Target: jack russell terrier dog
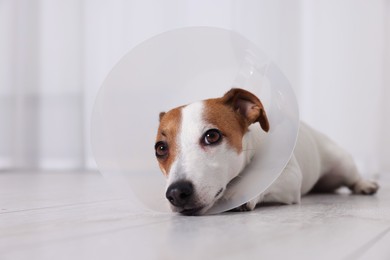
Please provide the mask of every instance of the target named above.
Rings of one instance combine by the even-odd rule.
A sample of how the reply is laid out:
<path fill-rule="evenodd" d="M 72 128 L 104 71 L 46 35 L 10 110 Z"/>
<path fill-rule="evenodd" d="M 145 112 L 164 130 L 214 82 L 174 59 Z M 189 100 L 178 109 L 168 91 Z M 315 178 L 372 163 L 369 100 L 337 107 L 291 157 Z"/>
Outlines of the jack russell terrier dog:
<path fill-rule="evenodd" d="M 270 128 L 266 113 L 260 100 L 254 95 L 246 90 L 235 88 L 229 91 L 221 98 L 210 99 L 175 108 L 167 112 L 160 113 L 160 124 L 158 130 L 155 147 L 155 153 L 161 170 L 167 178 L 166 197 L 170 203 L 172 211 L 181 213 L 185 215 L 202 215 L 213 206 L 216 201 L 222 198 L 229 182 L 240 174 L 244 167 L 249 164 L 256 151 L 250 147 L 261 130 L 268 132 Z M 374 194 L 379 188 L 377 183 L 363 179 L 359 174 L 351 156 L 327 137 L 301 122 L 297 142 L 292 156 L 284 170 L 275 182 L 264 192 L 254 199 L 237 208 L 241 211 L 251 211 L 260 203 L 273 203 L 290 204 L 299 203 L 301 196 L 311 191 L 331 192 L 343 186 L 347 187 L 355 194 Z"/>

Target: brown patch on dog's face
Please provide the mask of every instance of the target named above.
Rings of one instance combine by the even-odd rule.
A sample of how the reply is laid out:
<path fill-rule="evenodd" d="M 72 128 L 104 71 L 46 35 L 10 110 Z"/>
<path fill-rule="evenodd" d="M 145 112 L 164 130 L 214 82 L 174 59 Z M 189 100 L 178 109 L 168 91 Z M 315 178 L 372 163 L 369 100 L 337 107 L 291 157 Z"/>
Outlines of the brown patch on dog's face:
<path fill-rule="evenodd" d="M 242 139 L 247 130 L 247 126 L 241 116 L 237 113 L 229 106 L 225 105 L 221 97 L 216 99 L 209 99 L 204 101 L 205 109 L 203 115 L 204 120 L 217 127 L 232 148 L 233 147 L 239 154 L 242 150 Z"/>
<path fill-rule="evenodd" d="M 163 154 L 165 152 L 157 151 L 165 145 L 167 150 L 166 155 L 162 156 L 156 156 L 158 160 L 159 166 L 165 176 L 167 176 L 174 161 L 178 153 L 178 146 L 177 141 L 178 133 L 180 129 L 181 121 L 181 114 L 182 107 L 177 108 L 173 109 L 166 113 L 160 113 L 160 123 L 156 139 L 156 155 L 159 153 Z"/>
<path fill-rule="evenodd" d="M 254 123 L 259 122 L 263 130 L 267 132 L 269 129 L 269 124 L 263 105 L 257 97 L 246 90 L 234 88 L 227 92 L 222 98 L 210 99 L 204 101 L 205 107 L 204 115 L 203 116 L 206 121 L 217 127 L 228 141 L 228 142 L 239 154 L 242 149 L 242 138 L 247 131 L 249 126 Z"/>

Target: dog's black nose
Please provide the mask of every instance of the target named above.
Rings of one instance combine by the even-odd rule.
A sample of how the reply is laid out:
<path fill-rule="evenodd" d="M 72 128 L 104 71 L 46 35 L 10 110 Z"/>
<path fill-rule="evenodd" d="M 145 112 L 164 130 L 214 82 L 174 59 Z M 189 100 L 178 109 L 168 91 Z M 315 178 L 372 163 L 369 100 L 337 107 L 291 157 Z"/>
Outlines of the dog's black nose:
<path fill-rule="evenodd" d="M 177 207 L 184 207 L 190 200 L 193 194 L 194 189 L 192 183 L 188 181 L 179 181 L 174 183 L 169 186 L 166 192 L 166 197 L 172 205 L 173 205 Z"/>

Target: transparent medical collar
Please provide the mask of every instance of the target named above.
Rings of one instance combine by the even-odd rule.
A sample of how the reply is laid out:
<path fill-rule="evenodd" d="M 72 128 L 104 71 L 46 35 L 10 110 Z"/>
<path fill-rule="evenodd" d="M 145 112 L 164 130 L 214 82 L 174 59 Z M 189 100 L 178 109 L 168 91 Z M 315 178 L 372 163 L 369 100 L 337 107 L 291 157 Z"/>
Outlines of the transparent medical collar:
<path fill-rule="evenodd" d="M 288 81 L 279 68 L 262 53 L 254 44 L 238 33 L 224 29 L 208 27 L 188 27 L 163 33 L 144 41 L 126 54 L 107 76 L 97 96 L 92 114 L 91 135 L 92 149 L 98 168 L 108 182 L 125 197 L 136 198 L 139 202 L 140 207 L 159 212 L 170 212 L 169 202 L 165 199 L 166 180 L 158 167 L 153 148 L 158 126 L 158 116 L 161 111 L 167 111 L 178 106 L 209 98 L 220 97 L 232 87 L 240 87 L 253 93 L 263 102 L 270 124 L 270 131 L 265 135 L 252 163 L 236 178 L 229 184 L 226 192 L 227 196 L 217 202 L 207 213 L 212 214 L 223 212 L 239 206 L 261 194 L 276 180 L 291 157 L 296 142 L 299 125 L 299 114 L 295 95 Z"/>

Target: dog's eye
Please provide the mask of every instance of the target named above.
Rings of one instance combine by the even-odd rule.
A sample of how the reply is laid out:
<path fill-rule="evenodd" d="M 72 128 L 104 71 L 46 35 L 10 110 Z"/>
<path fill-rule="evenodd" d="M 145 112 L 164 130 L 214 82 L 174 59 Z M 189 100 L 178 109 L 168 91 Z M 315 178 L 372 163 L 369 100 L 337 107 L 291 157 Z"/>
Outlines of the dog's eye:
<path fill-rule="evenodd" d="M 168 155 L 168 144 L 166 142 L 160 141 L 155 144 L 155 151 L 156 157 L 161 158 L 162 158 Z"/>
<path fill-rule="evenodd" d="M 216 144 L 220 142 L 222 138 L 222 135 L 219 130 L 215 129 L 211 129 L 207 131 L 206 132 L 204 135 L 203 141 L 205 145 L 212 145 Z"/>

